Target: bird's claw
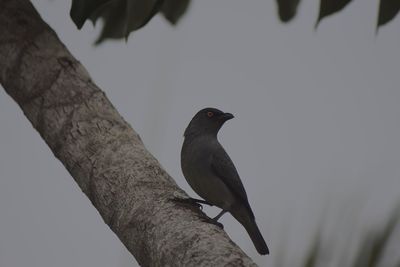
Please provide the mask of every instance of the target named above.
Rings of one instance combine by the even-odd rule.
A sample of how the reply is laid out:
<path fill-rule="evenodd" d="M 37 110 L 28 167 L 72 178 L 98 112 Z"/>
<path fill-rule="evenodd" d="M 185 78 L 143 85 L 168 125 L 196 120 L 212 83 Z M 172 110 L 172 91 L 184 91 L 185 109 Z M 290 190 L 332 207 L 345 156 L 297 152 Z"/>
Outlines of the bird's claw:
<path fill-rule="evenodd" d="M 205 217 L 207 218 L 202 217 L 201 220 L 204 222 L 208 223 L 213 224 L 222 229 L 224 229 L 224 227 L 222 223 L 220 223 L 217 221 L 211 218 Z"/>
<path fill-rule="evenodd" d="M 176 197 L 172 199 L 174 201 L 180 203 L 192 205 L 200 209 L 201 210 L 203 210 L 203 208 L 202 204 L 207 204 L 205 205 L 213 206 L 212 204 L 204 200 L 197 199 L 193 198 L 178 198 Z"/>
<path fill-rule="evenodd" d="M 190 201 L 200 204 L 204 204 L 209 206 L 213 206 L 213 204 L 212 204 L 207 201 L 199 199 L 192 198 L 188 198 L 190 199 Z"/>
<path fill-rule="evenodd" d="M 203 210 L 203 206 L 200 203 L 208 205 L 213 206 L 213 205 L 206 201 L 192 198 L 182 198 L 174 197 L 176 198 L 172 198 L 171 201 L 182 204 L 194 206 L 201 210 Z M 213 224 L 217 226 L 222 229 L 224 229 L 224 228 L 223 224 L 218 222 L 217 219 L 215 219 L 207 217 L 202 216 L 200 219 L 204 222 Z"/>
<path fill-rule="evenodd" d="M 175 198 L 171 199 L 171 200 L 178 203 L 191 205 L 196 207 L 201 210 L 203 210 L 203 206 L 196 201 L 193 200 L 195 199 L 189 198 Z"/>

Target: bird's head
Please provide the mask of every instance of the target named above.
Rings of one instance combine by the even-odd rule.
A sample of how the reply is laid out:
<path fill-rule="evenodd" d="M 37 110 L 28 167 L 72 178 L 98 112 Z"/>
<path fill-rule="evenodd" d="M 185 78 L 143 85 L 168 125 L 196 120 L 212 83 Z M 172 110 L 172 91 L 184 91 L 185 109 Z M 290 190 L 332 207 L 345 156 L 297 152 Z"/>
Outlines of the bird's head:
<path fill-rule="evenodd" d="M 185 131 L 184 136 L 186 137 L 191 135 L 208 134 L 214 135 L 216 136 L 219 130 L 226 121 L 235 117 L 230 113 L 225 113 L 215 108 L 205 108 L 201 110 L 193 117 Z"/>

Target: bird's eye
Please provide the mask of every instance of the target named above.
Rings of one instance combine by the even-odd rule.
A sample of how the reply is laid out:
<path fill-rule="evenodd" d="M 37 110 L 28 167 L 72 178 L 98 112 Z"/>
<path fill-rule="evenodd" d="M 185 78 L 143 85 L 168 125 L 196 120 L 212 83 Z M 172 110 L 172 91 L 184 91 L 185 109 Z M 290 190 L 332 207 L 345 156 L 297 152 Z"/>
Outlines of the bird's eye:
<path fill-rule="evenodd" d="M 207 116 L 210 118 L 214 116 L 214 113 L 210 111 L 208 113 L 207 111 Z"/>

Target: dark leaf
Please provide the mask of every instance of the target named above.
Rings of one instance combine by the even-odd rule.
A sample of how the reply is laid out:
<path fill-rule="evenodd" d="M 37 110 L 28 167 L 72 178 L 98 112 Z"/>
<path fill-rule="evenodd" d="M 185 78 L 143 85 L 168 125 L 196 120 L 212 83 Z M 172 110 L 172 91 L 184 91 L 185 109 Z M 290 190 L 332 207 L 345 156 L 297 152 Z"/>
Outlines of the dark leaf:
<path fill-rule="evenodd" d="M 97 39 L 96 44 L 100 43 L 106 39 L 118 39 L 123 38 L 127 39 L 130 33 L 146 25 L 150 20 L 159 10 L 163 1 L 161 0 L 148 0 L 144 1 L 140 0 L 119 0 L 117 1 L 113 0 L 105 4 L 89 18 L 94 22 L 99 18 L 102 18 L 104 22 L 103 28 L 99 38 Z"/>
<path fill-rule="evenodd" d="M 296 14 L 298 5 L 300 0 L 277 0 L 279 17 L 280 17 L 281 21 L 286 22 L 290 21 Z"/>
<path fill-rule="evenodd" d="M 81 29 L 84 24 L 84 23 L 92 14 L 98 8 L 105 3 L 109 1 L 110 0 L 83 0 L 85 1 L 79 0 L 72 0 L 72 4 L 71 8 L 70 13 L 71 18 L 78 28 L 79 29 Z"/>
<path fill-rule="evenodd" d="M 164 16 L 171 24 L 175 25 L 182 16 L 187 10 L 188 7 L 190 3 L 190 0 L 165 0 L 162 6 L 161 11 Z"/>
<path fill-rule="evenodd" d="M 81 28 L 85 21 L 89 18 L 94 23 L 101 18 L 104 22 L 102 31 L 96 43 L 97 44 L 107 39 L 118 39 L 123 38 L 127 39 L 130 33 L 146 25 L 151 18 L 161 10 L 164 0 L 78 0 L 73 0 L 70 14 L 77 27 Z"/>
<path fill-rule="evenodd" d="M 400 1 L 398 0 L 381 0 L 380 2 L 378 20 L 378 27 L 383 25 L 387 23 L 393 19 L 398 13 L 400 9 Z"/>
<path fill-rule="evenodd" d="M 327 16 L 331 15 L 343 9 L 347 4 L 351 2 L 351 0 L 321 0 L 320 5 L 319 15 L 316 23 L 316 27 L 317 27 L 321 20 Z"/>

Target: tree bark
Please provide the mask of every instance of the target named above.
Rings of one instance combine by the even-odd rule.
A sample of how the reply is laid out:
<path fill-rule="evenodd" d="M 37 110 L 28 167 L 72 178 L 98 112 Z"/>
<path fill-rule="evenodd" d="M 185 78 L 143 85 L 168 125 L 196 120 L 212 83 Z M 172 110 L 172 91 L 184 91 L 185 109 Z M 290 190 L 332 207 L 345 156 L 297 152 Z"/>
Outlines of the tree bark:
<path fill-rule="evenodd" d="M 224 231 L 212 224 L 203 222 L 204 214 L 196 207 L 178 204 L 170 199 L 177 197 L 188 197 L 145 148 L 138 135 L 118 113 L 102 91 L 95 85 L 82 65 L 74 58 L 60 41 L 53 30 L 44 22 L 28 0 L 0 0 L 0 83 L 11 97 L 18 103 L 26 116 L 48 145 L 54 154 L 64 165 L 110 227 L 142 266 L 255 266 L 254 262 L 238 247 L 229 238 Z"/>

